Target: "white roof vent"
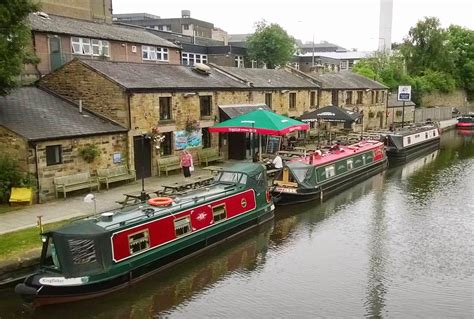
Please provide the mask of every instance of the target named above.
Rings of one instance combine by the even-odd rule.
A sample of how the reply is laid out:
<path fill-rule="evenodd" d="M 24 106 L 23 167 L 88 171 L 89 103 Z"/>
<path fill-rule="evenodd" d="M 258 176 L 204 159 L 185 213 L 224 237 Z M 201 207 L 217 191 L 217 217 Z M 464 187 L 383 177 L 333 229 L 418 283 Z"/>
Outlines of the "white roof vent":
<path fill-rule="evenodd" d="M 195 63 L 193 69 L 195 71 L 199 73 L 205 74 L 207 75 L 211 73 L 211 68 L 208 66 L 202 63 Z"/>

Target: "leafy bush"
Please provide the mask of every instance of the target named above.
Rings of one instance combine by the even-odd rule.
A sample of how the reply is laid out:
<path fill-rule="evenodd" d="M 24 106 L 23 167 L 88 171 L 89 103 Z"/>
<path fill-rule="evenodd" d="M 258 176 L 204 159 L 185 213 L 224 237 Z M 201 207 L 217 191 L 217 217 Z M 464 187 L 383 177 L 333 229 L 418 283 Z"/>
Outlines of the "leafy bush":
<path fill-rule="evenodd" d="M 100 156 L 101 152 L 99 148 L 95 145 L 86 145 L 86 146 L 79 150 L 79 154 L 85 161 L 89 163 L 93 162 L 96 158 Z"/>
<path fill-rule="evenodd" d="M 18 161 L 16 158 L 10 157 L 6 155 L 2 155 L 0 158 L 0 203 L 7 203 L 9 198 L 11 187 L 28 187 L 33 188 L 35 185 L 35 180 L 31 174 L 25 174 L 21 172 L 18 166 Z"/>

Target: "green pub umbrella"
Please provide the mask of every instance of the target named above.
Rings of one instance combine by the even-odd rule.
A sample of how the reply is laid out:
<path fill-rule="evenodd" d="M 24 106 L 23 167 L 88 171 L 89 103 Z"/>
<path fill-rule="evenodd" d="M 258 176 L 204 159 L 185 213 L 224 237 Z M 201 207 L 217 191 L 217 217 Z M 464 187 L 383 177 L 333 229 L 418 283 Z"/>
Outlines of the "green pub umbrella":
<path fill-rule="evenodd" d="M 309 125 L 300 121 L 280 115 L 268 110 L 259 109 L 228 120 L 209 128 L 209 132 L 234 133 L 232 132 L 253 133 L 268 135 L 283 135 L 298 130 L 305 130 L 309 129 Z"/>
<path fill-rule="evenodd" d="M 283 135 L 298 130 L 309 130 L 309 124 L 280 115 L 268 110 L 260 109 L 256 110 L 239 116 L 220 123 L 214 126 L 209 128 L 209 132 L 232 133 L 250 133 L 266 135 Z M 259 150 L 261 147 L 261 141 L 259 138 Z M 262 155 L 260 151 L 259 153 L 260 161 Z M 253 156 L 253 147 L 252 149 L 252 158 Z"/>

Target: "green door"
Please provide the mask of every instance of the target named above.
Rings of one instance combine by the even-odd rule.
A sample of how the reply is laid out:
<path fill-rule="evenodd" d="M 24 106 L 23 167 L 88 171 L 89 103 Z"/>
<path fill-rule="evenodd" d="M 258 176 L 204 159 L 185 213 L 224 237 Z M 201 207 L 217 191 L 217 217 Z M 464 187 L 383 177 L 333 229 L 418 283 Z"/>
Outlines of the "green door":
<path fill-rule="evenodd" d="M 60 39 L 59 37 L 50 37 L 49 40 L 50 53 L 50 57 L 51 71 L 53 71 L 62 66 L 61 50 Z"/>

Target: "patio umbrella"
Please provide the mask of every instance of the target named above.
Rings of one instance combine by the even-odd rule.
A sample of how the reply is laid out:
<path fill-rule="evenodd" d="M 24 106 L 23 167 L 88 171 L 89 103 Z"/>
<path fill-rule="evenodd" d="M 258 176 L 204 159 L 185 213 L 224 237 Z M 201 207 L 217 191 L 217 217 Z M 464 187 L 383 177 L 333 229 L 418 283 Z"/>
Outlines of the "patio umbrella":
<path fill-rule="evenodd" d="M 266 135 L 283 135 L 298 130 L 305 130 L 309 129 L 309 124 L 281 115 L 275 113 L 269 110 L 259 109 L 256 110 L 233 118 L 220 123 L 212 127 L 208 127 L 210 132 L 230 133 L 242 132 L 240 133 L 254 133 Z M 259 155 L 261 161 L 261 146 L 259 140 Z"/>
<path fill-rule="evenodd" d="M 346 110 L 340 107 L 334 106 L 328 106 L 321 108 L 311 112 L 304 114 L 299 119 L 304 122 L 311 122 L 319 120 L 326 122 L 353 122 L 357 120 L 360 116 L 359 112 L 354 112 Z"/>
<path fill-rule="evenodd" d="M 281 115 L 277 114 L 271 111 L 262 109 L 260 109 L 241 115 L 220 123 L 212 127 L 208 127 L 210 132 L 230 133 L 235 132 L 250 133 L 254 133 L 266 135 L 283 135 L 298 130 L 306 130 L 309 128 L 309 124 Z"/>

